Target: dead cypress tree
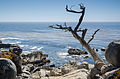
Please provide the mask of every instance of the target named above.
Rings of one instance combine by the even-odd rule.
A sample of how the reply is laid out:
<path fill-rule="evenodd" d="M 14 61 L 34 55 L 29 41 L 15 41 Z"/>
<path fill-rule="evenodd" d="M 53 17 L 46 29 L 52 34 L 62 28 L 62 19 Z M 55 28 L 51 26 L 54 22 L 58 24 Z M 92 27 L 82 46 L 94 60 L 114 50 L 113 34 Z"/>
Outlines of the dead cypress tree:
<path fill-rule="evenodd" d="M 77 11 L 72 9 L 72 6 L 69 10 L 68 7 L 68 5 L 66 5 L 66 11 L 69 12 L 78 14 L 82 14 L 81 15 L 77 24 L 75 27 L 75 28 L 70 27 L 66 25 L 66 22 L 64 25 L 60 25 L 58 24 L 50 26 L 52 28 L 59 29 L 71 32 L 74 38 L 75 38 L 80 42 L 82 46 L 86 48 L 93 58 L 94 62 L 99 62 L 104 63 L 104 62 L 97 54 L 91 47 L 89 44 L 94 38 L 95 34 L 101 29 L 98 29 L 96 30 L 88 41 L 89 42 L 85 41 L 85 36 L 87 32 L 87 29 L 81 29 L 80 26 L 82 22 L 83 18 L 85 14 L 85 8 L 83 4 L 79 4 L 81 11 Z M 77 34 L 80 32 L 81 32 L 81 35 Z M 105 65 L 103 64 L 98 68 L 100 69 L 102 65 Z"/>

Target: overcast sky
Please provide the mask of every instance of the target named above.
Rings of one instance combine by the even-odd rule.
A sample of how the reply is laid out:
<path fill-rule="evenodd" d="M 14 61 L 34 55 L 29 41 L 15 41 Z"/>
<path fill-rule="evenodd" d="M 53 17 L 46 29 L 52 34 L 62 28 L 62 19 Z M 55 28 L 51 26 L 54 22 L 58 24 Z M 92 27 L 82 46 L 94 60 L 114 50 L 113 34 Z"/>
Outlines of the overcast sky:
<path fill-rule="evenodd" d="M 83 3 L 86 8 L 86 12 L 85 14 L 84 21 L 89 22 L 120 22 L 120 0 L 0 0 L 0 22 L 54 22 L 58 21 L 61 22 L 74 22 L 78 21 L 80 14 L 75 14 L 66 12 L 65 10 L 65 6 L 67 5 L 71 6 L 73 5 L 77 5 L 72 8 L 75 9 L 79 11 L 79 7 L 78 4 Z"/>

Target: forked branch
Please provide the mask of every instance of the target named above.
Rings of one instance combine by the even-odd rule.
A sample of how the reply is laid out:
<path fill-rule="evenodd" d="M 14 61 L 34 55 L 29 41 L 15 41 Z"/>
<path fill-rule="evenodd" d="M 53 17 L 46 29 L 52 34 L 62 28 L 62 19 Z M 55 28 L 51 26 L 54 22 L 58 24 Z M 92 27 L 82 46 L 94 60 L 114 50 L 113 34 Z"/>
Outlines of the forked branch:
<path fill-rule="evenodd" d="M 97 29 L 93 34 L 91 38 L 88 42 L 88 44 L 93 40 L 95 35 L 100 29 Z"/>

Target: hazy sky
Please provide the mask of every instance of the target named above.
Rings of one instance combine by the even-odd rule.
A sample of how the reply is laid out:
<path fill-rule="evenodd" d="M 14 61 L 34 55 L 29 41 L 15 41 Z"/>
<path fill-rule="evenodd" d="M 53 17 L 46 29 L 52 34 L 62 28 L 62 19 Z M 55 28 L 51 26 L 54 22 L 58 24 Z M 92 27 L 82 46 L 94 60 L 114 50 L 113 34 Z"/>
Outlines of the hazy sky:
<path fill-rule="evenodd" d="M 58 21 L 67 22 L 78 21 L 80 15 L 78 14 L 69 13 L 65 11 L 65 5 L 69 5 L 69 6 L 73 5 L 77 5 L 81 3 L 83 3 L 85 5 L 86 9 L 85 18 L 84 16 L 84 21 L 88 21 L 92 22 L 97 21 L 103 22 L 107 21 L 108 22 L 115 21 L 120 22 L 120 0 L 0 0 L 0 21 L 4 22 L 8 21 L 7 22 L 11 21 L 14 22 L 14 21 L 21 22 L 27 22 L 31 21 L 36 22 L 34 21 L 41 22 L 54 22 Z M 72 8 L 78 10 L 79 10 L 79 6 L 76 6 Z"/>

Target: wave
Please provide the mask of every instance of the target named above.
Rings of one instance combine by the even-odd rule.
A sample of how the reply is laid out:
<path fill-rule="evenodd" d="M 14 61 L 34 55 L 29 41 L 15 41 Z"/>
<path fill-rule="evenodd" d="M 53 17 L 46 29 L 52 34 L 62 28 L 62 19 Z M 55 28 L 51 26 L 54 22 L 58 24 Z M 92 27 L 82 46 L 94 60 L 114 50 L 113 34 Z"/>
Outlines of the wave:
<path fill-rule="evenodd" d="M 65 48 L 70 49 L 74 47 L 68 46 Z"/>
<path fill-rule="evenodd" d="M 16 44 L 20 44 L 22 42 L 18 41 L 17 40 Z"/>
<path fill-rule="evenodd" d="M 30 45 L 18 45 L 22 48 L 23 47 L 28 47 Z"/>
<path fill-rule="evenodd" d="M 64 58 L 69 55 L 67 52 L 59 52 L 57 53 L 59 57 Z"/>
<path fill-rule="evenodd" d="M 19 38 L 10 37 L 6 37 L 4 38 L 0 38 L 0 40 L 6 40 L 13 39 L 18 40 Z"/>
<path fill-rule="evenodd" d="M 37 48 L 37 50 L 40 50 L 44 48 L 45 47 L 39 47 L 41 48 Z"/>
<path fill-rule="evenodd" d="M 34 47 L 30 48 L 31 49 L 37 49 L 37 46 L 32 46 Z"/>
<path fill-rule="evenodd" d="M 5 43 L 16 44 L 20 44 L 22 42 L 18 41 L 5 41 L 1 40 Z"/>

